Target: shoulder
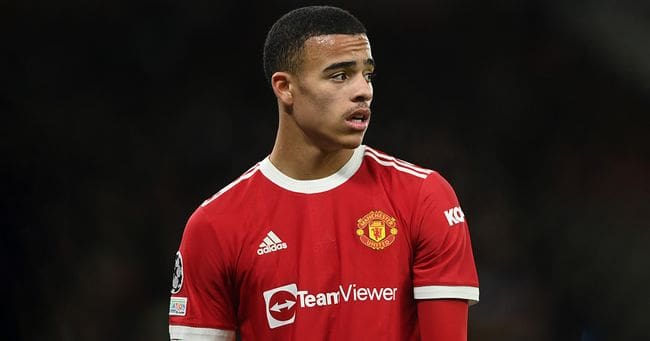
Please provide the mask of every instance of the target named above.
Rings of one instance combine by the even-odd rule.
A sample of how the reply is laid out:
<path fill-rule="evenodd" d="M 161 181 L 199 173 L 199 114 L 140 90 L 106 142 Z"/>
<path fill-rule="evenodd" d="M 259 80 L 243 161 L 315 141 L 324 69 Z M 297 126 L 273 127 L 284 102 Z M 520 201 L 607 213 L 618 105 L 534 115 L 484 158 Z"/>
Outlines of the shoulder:
<path fill-rule="evenodd" d="M 424 179 L 434 172 L 433 170 L 420 166 L 398 158 L 366 145 L 364 153 L 364 159 L 369 166 L 397 176 L 403 176 L 407 178 L 412 177 Z"/>
<path fill-rule="evenodd" d="M 256 181 L 256 176 L 259 172 L 259 164 L 256 164 L 236 179 L 202 202 L 192 213 L 188 219 L 183 234 L 184 243 L 190 245 L 201 245 L 214 244 L 216 240 L 227 241 L 232 241 L 240 236 L 241 227 L 244 222 L 245 214 L 242 212 L 248 208 L 246 202 L 255 201 Z"/>
<path fill-rule="evenodd" d="M 364 160 L 371 172 L 380 173 L 382 177 L 392 178 L 392 181 L 397 181 L 398 185 L 403 185 L 407 184 L 416 187 L 420 196 L 426 196 L 433 195 L 450 200 L 454 201 L 456 198 L 453 188 L 447 179 L 439 172 L 401 159 L 374 148 L 366 146 L 364 154 Z"/>
<path fill-rule="evenodd" d="M 227 231 L 237 231 L 246 216 L 245 212 L 249 207 L 252 202 L 255 202 L 261 181 L 259 181 L 259 163 L 256 164 L 230 183 L 205 200 L 193 211 L 188 220 L 185 229 L 185 233 L 198 233 L 202 235 L 211 234 L 221 234 Z"/>
<path fill-rule="evenodd" d="M 260 163 L 257 163 L 236 179 L 202 202 L 197 211 L 202 211 L 207 214 L 228 211 L 239 206 L 239 202 L 249 196 L 251 189 L 256 182 L 255 179 L 260 173 Z"/>

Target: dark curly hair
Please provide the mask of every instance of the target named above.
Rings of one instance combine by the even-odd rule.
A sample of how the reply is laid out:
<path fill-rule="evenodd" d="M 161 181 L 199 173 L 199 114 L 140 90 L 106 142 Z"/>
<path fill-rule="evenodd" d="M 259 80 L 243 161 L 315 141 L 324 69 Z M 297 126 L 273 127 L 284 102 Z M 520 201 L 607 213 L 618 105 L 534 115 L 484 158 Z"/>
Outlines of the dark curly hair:
<path fill-rule="evenodd" d="M 275 22 L 269 31 L 265 41 L 263 53 L 263 64 L 266 77 L 269 82 L 273 73 L 280 71 L 296 72 L 301 62 L 301 54 L 304 43 L 307 39 L 315 36 L 333 34 L 365 34 L 366 30 L 363 24 L 349 12 L 339 8 L 330 6 L 309 6 L 290 11 Z"/>

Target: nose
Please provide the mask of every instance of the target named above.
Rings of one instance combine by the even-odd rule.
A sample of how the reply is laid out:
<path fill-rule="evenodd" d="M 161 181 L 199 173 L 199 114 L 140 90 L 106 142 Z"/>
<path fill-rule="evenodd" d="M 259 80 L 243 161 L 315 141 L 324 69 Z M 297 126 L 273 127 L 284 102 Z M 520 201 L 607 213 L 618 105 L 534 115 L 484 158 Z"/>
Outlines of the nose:
<path fill-rule="evenodd" d="M 372 83 L 366 79 L 366 78 L 362 73 L 358 78 L 357 76 L 354 85 L 354 90 L 352 98 L 353 102 L 365 102 L 369 105 L 373 97 L 373 90 Z"/>

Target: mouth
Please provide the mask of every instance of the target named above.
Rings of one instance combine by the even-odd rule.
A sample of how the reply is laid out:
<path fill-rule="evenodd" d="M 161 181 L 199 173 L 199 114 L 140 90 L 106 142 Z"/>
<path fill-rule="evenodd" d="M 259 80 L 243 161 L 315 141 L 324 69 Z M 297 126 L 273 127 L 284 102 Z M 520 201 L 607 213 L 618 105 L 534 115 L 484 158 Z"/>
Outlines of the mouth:
<path fill-rule="evenodd" d="M 351 112 L 346 118 L 346 122 L 348 126 L 355 130 L 361 131 L 365 130 L 368 126 L 368 122 L 371 114 L 371 110 L 366 107 L 360 107 Z"/>
<path fill-rule="evenodd" d="M 358 108 L 354 110 L 351 114 L 348 115 L 346 119 L 347 121 L 351 121 L 361 123 L 367 122 L 370 118 L 371 112 L 369 108 L 361 107 L 363 108 Z"/>

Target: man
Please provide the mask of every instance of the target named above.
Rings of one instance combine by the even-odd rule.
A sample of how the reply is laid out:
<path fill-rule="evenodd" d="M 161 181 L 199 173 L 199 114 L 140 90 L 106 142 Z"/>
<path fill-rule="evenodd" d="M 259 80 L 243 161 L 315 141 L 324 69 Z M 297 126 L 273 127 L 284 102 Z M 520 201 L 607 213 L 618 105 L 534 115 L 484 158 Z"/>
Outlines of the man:
<path fill-rule="evenodd" d="M 478 301 L 478 282 L 465 218 L 450 185 L 437 173 L 394 158 L 361 144 L 371 116 L 370 105 L 373 97 L 372 78 L 375 66 L 365 28 L 348 12 L 334 7 L 312 6 L 291 11 L 278 20 L 269 31 L 264 48 L 264 68 L 278 102 L 279 124 L 276 140 L 270 155 L 202 204 L 189 219 L 177 254 L 170 307 L 170 335 L 172 340 L 234 340 L 236 333 L 244 340 L 466 340 L 468 303 Z"/>

